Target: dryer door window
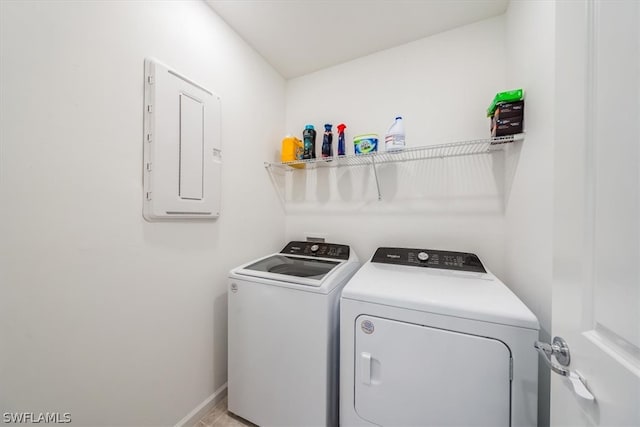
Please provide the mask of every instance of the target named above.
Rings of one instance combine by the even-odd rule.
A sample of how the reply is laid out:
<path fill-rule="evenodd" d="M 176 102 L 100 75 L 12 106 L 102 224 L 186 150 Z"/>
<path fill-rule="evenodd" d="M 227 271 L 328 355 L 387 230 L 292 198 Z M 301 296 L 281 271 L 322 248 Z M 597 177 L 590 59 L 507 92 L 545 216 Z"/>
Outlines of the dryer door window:
<path fill-rule="evenodd" d="M 356 319 L 355 328 L 356 343 L 355 384 L 355 410 L 362 419 L 383 426 L 395 425 L 418 426 L 510 426 L 510 365 L 511 355 L 507 345 L 497 340 L 370 316 L 362 315 Z"/>

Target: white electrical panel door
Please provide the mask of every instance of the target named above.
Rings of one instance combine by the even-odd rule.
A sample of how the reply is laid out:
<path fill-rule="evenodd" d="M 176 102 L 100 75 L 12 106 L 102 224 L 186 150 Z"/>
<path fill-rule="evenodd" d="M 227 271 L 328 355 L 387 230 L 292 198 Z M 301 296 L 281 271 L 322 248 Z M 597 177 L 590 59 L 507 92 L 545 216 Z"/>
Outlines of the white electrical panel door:
<path fill-rule="evenodd" d="M 360 315 L 355 322 L 355 410 L 362 419 L 380 426 L 467 426 L 506 427 L 510 426 L 511 354 L 507 346 L 498 340 L 365 315 Z"/>
<path fill-rule="evenodd" d="M 161 63 L 149 59 L 145 61 L 144 148 L 144 217 L 148 220 L 181 219 L 215 219 L 220 215 L 221 169 L 220 98 L 211 91 L 170 69 Z"/>

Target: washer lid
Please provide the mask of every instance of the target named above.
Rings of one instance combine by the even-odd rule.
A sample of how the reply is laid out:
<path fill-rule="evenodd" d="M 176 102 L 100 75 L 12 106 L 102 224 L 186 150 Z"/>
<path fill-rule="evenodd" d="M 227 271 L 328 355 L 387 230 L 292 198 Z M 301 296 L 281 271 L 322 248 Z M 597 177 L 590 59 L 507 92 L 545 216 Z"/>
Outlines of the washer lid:
<path fill-rule="evenodd" d="M 292 283 L 316 287 L 320 287 L 327 276 L 340 265 L 345 263 L 344 261 L 279 254 L 273 254 L 243 266 L 235 270 L 236 274 L 263 278 Z"/>
<path fill-rule="evenodd" d="M 539 330 L 539 324 L 534 314 L 519 300 L 517 296 L 498 279 L 490 273 L 446 270 L 380 263 L 374 263 L 369 261 L 356 273 L 343 290 L 342 298 L 404 308 L 432 313 Z"/>

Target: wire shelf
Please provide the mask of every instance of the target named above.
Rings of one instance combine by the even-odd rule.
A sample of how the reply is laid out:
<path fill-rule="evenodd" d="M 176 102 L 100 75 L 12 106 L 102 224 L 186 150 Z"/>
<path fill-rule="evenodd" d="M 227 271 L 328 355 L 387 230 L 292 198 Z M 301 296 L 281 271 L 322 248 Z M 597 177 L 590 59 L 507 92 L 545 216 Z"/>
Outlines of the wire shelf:
<path fill-rule="evenodd" d="M 338 167 L 371 165 L 432 159 L 475 155 L 495 151 L 500 145 L 524 139 L 524 134 L 513 135 L 491 138 L 456 142 L 426 146 L 406 148 L 400 151 L 388 152 L 380 152 L 358 155 L 348 155 L 329 158 L 306 160 L 299 160 L 288 162 L 281 162 L 265 163 L 266 168 L 279 168 L 287 170 L 302 169 L 311 169 L 319 167 Z"/>

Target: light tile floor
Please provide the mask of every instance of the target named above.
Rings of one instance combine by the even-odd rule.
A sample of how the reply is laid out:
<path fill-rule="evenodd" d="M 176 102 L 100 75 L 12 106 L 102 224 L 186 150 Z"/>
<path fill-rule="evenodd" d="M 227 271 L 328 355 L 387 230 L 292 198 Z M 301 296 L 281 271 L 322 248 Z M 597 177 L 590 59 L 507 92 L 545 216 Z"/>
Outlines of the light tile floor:
<path fill-rule="evenodd" d="M 241 427 L 245 426 L 254 427 L 258 427 L 254 424 L 237 416 L 227 411 L 227 397 L 214 406 L 210 412 L 204 415 L 198 423 L 193 427 Z"/>

